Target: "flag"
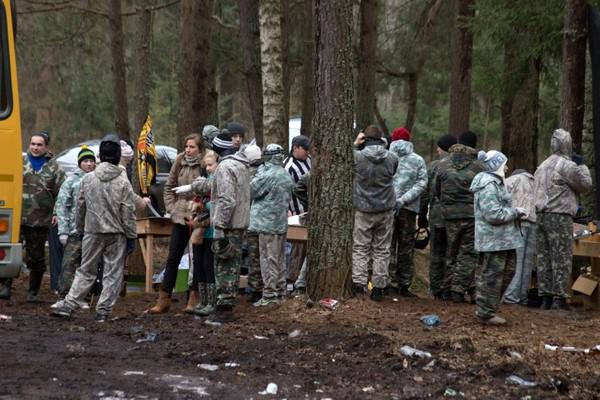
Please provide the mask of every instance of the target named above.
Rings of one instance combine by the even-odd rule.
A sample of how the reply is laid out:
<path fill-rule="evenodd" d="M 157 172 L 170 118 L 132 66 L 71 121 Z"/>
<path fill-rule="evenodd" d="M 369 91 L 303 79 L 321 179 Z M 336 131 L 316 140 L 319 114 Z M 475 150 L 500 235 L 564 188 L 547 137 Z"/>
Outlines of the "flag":
<path fill-rule="evenodd" d="M 150 186 L 156 182 L 156 176 L 158 172 L 157 160 L 157 156 L 152 129 L 152 120 L 149 114 L 144 123 L 138 138 L 137 147 L 138 170 L 140 187 L 142 195 L 148 195 Z"/>

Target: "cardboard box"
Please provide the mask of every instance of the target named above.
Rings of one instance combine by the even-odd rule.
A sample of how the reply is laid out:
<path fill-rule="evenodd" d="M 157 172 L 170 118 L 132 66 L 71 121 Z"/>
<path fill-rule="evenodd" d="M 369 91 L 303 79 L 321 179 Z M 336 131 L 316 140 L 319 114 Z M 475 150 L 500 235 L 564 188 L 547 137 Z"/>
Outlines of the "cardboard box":
<path fill-rule="evenodd" d="M 584 306 L 587 308 L 596 310 L 600 309 L 600 278 L 597 276 L 588 274 L 579 276 L 572 286 L 572 290 L 583 294 L 583 298 Z"/>

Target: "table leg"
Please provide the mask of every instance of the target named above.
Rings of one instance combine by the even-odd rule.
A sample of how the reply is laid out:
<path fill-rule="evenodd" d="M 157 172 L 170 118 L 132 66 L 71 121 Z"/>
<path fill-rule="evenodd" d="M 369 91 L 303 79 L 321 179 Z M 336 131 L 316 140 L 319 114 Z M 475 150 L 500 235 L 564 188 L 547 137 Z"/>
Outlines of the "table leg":
<path fill-rule="evenodd" d="M 146 239 L 146 255 L 145 259 L 146 269 L 146 281 L 145 279 L 146 285 L 146 293 L 152 293 L 152 279 L 154 271 L 153 264 L 154 235 L 148 235 Z"/>

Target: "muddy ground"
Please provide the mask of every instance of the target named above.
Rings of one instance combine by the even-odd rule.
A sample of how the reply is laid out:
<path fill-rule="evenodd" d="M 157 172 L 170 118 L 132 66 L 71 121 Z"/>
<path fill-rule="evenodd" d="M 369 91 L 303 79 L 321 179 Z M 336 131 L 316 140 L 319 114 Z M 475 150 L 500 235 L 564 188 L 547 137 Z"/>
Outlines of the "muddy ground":
<path fill-rule="evenodd" d="M 380 304 L 367 300 L 348 299 L 332 312 L 319 307 L 307 308 L 304 299 L 293 298 L 278 306 L 257 309 L 249 304 L 246 296 L 240 296 L 236 322 L 217 327 L 180 313 L 183 297 L 166 316 L 150 316 L 142 313 L 155 299 L 154 295 L 128 296 L 118 302 L 112 320 L 103 324 L 94 322 L 94 311 L 80 311 L 67 321 L 49 316 L 49 306 L 56 298 L 46 290 L 42 296 L 45 303 L 34 305 L 24 303 L 26 276 L 22 274 L 11 302 L 0 301 L 0 314 L 12 316 L 11 321 L 0 321 L 0 399 L 190 399 L 202 397 L 220 399 L 418 399 L 429 398 L 506 399 L 591 399 L 600 397 L 600 351 L 588 354 L 547 351 L 544 343 L 585 347 L 600 345 L 600 314 L 579 310 L 569 313 L 534 310 L 519 306 L 502 306 L 500 313 L 511 322 L 507 327 L 497 328 L 478 325 L 473 316 L 474 306 L 438 302 L 424 295 L 418 299 L 394 299 L 390 297 Z M 404 357 L 399 350 L 404 344 L 432 353 L 430 359 Z M 419 320 L 420 315 L 437 313 L 443 322 L 439 326 L 427 331 Z M 513 374 L 538 385 L 528 388 L 506 383 L 506 378 Z M 135 343 L 151 331 L 159 334 L 156 342 Z M 260 395 L 271 381 L 279 387 L 276 395 Z M 219 369 L 211 371 L 200 368 L 199 364 L 215 365 Z M 235 367 L 226 367 L 225 363 L 236 363 Z"/>

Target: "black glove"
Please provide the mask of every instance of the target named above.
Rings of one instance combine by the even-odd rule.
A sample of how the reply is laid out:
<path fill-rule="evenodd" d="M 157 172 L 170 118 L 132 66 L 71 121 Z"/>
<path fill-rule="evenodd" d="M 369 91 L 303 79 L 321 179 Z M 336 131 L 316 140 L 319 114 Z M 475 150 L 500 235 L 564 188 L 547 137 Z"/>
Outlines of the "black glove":
<path fill-rule="evenodd" d="M 574 153 L 572 157 L 572 161 L 573 161 L 578 165 L 582 165 L 584 164 L 584 160 L 583 155 Z"/>
<path fill-rule="evenodd" d="M 394 207 L 394 216 L 398 216 L 400 214 L 400 210 L 401 210 L 404 204 L 401 201 L 397 200 Z"/>
<path fill-rule="evenodd" d="M 418 228 L 423 229 L 423 228 L 427 228 L 429 224 L 428 223 L 428 219 L 426 214 L 420 214 L 418 217 Z"/>

